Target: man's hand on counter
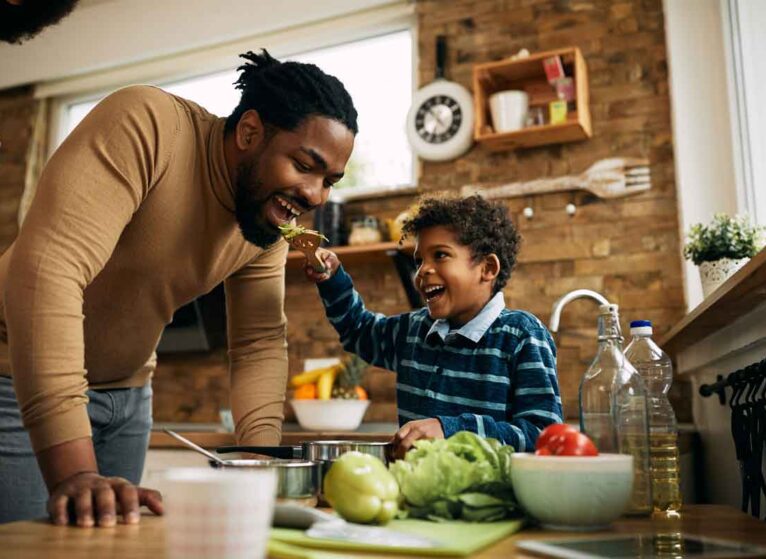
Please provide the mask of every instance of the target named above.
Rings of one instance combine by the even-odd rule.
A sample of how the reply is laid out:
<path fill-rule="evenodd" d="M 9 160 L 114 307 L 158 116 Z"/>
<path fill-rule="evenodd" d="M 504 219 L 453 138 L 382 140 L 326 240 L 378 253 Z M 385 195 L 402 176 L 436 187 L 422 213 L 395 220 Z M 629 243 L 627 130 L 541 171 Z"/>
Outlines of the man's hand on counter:
<path fill-rule="evenodd" d="M 113 526 L 117 523 L 117 515 L 121 513 L 125 524 L 134 524 L 140 521 L 139 507 L 145 504 L 153 513 L 161 515 L 163 511 L 162 498 L 158 491 L 135 486 L 126 479 L 117 477 L 105 477 L 93 472 L 81 472 L 64 479 L 53 488 L 48 503 L 48 512 L 53 523 L 59 525 L 67 525 L 71 519 L 80 527 L 90 527 L 96 525 L 104 527 Z"/>
<path fill-rule="evenodd" d="M 154 490 L 137 487 L 124 478 L 101 476 L 98 472 L 97 462 L 91 438 L 85 437 L 65 442 L 45 449 L 37 453 L 38 462 L 50 494 L 47 509 L 53 523 L 59 525 L 67 525 L 70 521 L 81 527 L 100 526 L 113 526 L 117 521 L 117 515 L 121 513 L 126 525 L 140 521 L 139 507 L 144 504 L 154 513 L 159 514 L 163 512 L 161 493 Z"/>

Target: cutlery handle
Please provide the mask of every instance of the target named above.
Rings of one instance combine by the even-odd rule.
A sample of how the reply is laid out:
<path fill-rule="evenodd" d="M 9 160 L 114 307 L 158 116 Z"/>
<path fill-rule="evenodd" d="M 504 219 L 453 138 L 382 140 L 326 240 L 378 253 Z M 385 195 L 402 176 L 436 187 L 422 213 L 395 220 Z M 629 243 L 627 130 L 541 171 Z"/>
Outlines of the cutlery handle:
<path fill-rule="evenodd" d="M 326 270 L 322 261 L 319 257 L 315 251 L 305 252 L 308 262 L 317 273 L 324 273 Z"/>
<path fill-rule="evenodd" d="M 215 451 L 220 454 L 237 452 L 246 453 L 260 454 L 280 459 L 302 459 L 303 455 L 302 446 L 227 446 L 218 448 Z"/>

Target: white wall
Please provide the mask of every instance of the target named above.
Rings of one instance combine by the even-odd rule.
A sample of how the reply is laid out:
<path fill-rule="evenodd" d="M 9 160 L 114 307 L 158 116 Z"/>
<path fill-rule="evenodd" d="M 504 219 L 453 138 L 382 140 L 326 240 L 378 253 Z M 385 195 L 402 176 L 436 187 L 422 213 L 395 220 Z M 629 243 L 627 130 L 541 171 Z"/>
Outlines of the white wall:
<path fill-rule="evenodd" d="M 45 30 L 33 39 L 20 45 L 0 44 L 0 89 L 19 85 L 49 81 L 169 56 L 293 27 L 334 18 L 380 6 L 404 2 L 387 0 L 229 0 L 105 0 L 97 3 L 86 2 L 58 24 Z M 252 50 L 270 45 L 252 44 Z"/>
<path fill-rule="evenodd" d="M 730 116 L 722 16 L 722 0 L 664 0 L 666 35 L 669 67 L 676 180 L 680 212 L 680 225 L 683 236 L 692 223 L 709 221 L 715 212 L 738 213 L 731 117 Z M 691 309 L 703 300 L 697 267 L 687 260 L 685 270 L 685 289 L 687 308 Z"/>

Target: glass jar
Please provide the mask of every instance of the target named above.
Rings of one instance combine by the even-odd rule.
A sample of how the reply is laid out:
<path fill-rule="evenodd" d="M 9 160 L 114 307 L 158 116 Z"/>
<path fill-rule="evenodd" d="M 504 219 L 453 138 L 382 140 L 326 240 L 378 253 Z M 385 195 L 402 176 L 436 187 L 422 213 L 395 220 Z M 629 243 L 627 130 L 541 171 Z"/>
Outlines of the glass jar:
<path fill-rule="evenodd" d="M 361 245 L 381 242 L 382 236 L 379 227 L 377 218 L 370 216 L 362 216 L 351 219 L 351 231 L 349 235 L 349 245 Z"/>

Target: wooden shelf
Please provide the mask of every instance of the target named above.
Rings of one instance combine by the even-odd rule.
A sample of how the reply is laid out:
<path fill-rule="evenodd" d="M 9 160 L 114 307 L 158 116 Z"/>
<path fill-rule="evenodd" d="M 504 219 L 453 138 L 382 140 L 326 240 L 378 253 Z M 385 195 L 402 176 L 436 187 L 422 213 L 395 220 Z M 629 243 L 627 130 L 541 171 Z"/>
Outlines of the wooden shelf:
<path fill-rule="evenodd" d="M 392 254 L 397 252 L 412 253 L 414 249 L 414 245 L 407 243 L 401 245 L 396 242 L 383 242 L 364 245 L 344 246 L 326 247 L 336 253 L 343 264 L 355 264 L 390 263 Z M 287 266 L 288 270 L 302 269 L 305 259 L 304 255 L 300 252 L 296 251 L 289 251 L 287 258 Z"/>
<path fill-rule="evenodd" d="M 579 49 L 572 47 L 536 53 L 525 58 L 505 60 L 475 65 L 473 69 L 473 80 L 475 111 L 475 122 L 474 139 L 493 151 L 497 151 L 584 140 L 592 136 L 592 128 L 589 107 L 589 93 L 586 63 Z M 552 87 L 548 85 L 543 65 L 543 59 L 560 55 L 567 76 L 573 78 L 575 90 L 575 110 L 569 112 L 567 122 L 527 127 L 513 132 L 495 132 L 492 127 L 488 99 L 495 92 L 507 90 L 534 90 L 538 92 L 530 96 L 530 106 L 545 106 L 548 101 L 555 98 Z M 545 86 L 551 87 L 551 91 L 546 93 Z"/>
<path fill-rule="evenodd" d="M 686 348 L 728 325 L 766 301 L 766 249 L 763 249 L 723 284 L 719 287 L 669 331 L 658 343 L 669 355 L 674 356 Z"/>

